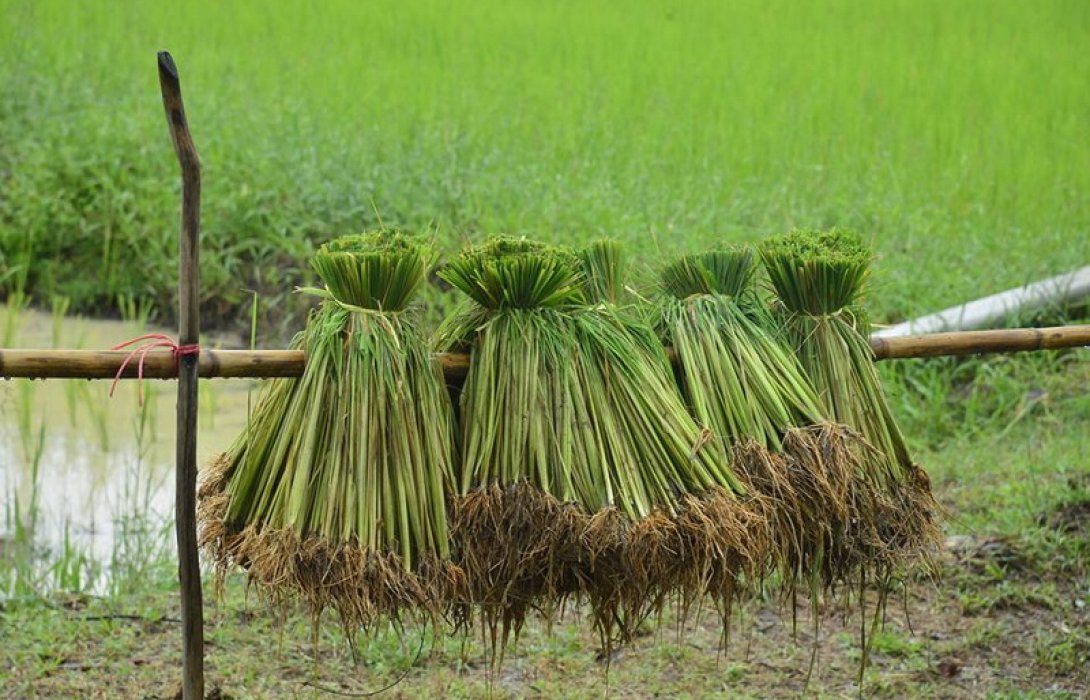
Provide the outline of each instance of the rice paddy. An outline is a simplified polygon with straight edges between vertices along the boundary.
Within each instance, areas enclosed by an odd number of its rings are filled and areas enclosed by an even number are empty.
[[[879,286],[867,301],[874,322],[896,321],[1064,271],[1090,256],[1090,205],[1079,193],[1090,190],[1090,146],[1083,137],[1090,97],[1082,87],[1090,9],[1075,1],[880,2],[696,2],[680,8],[644,1],[620,11],[608,4],[475,3],[454,12],[441,2],[328,2],[320,12],[301,2],[191,3],[176,12],[150,2],[133,2],[115,13],[55,0],[0,1],[0,159],[5,193],[0,215],[0,279],[23,279],[33,297],[68,296],[75,310],[111,311],[118,296],[146,297],[164,319],[173,315],[174,244],[175,174],[154,79],[154,50],[169,47],[181,66],[193,130],[205,165],[204,321],[247,326],[248,288],[268,297],[265,333],[281,328],[272,318],[291,312],[280,334],[286,342],[305,316],[287,291],[309,275],[306,260],[325,239],[385,223],[420,230],[434,223],[444,253],[455,254],[465,239],[503,231],[576,246],[604,234],[628,244],[638,274],[653,279],[654,260],[723,243],[750,242],[797,227],[851,227],[875,245]]]

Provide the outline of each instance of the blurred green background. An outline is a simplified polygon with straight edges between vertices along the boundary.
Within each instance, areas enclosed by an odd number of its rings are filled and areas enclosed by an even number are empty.
[[[872,240],[881,258],[869,305],[876,321],[895,321],[1071,269],[1090,260],[1090,2],[1057,0],[882,1],[502,2],[405,1],[114,3],[0,0],[0,277],[6,290],[21,289],[42,301],[63,294],[80,311],[112,312],[119,297],[149,301],[162,322],[173,317],[178,182],[158,94],[154,51],[171,49],[180,69],[192,128],[205,165],[203,292],[205,325],[239,325],[252,288],[276,303],[306,278],[306,257],[322,240],[384,222],[418,229],[436,227],[441,245],[453,251],[465,240],[500,230],[570,243],[605,234],[625,239],[647,273],[665,255],[717,241],[754,240],[798,226],[856,227]]]

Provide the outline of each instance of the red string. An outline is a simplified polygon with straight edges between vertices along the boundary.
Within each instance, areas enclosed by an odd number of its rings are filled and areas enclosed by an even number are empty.
[[[135,344],[141,344],[128,354],[120,366],[110,389],[109,396],[112,397],[118,382],[131,360],[138,355],[138,369],[137,373],[138,385],[138,404],[142,406],[143,402],[142,384],[145,358],[149,352],[158,348],[169,348],[174,359],[176,371],[179,357],[186,355],[199,355],[200,348],[198,344],[180,345],[168,336],[160,334],[146,334],[114,346],[112,350],[120,350]]]

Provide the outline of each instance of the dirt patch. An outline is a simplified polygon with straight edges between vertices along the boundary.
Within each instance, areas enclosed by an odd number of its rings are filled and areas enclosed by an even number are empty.
[[[1080,500],[1062,505],[1054,511],[1040,519],[1041,525],[1064,534],[1073,534],[1090,533],[1090,498],[1084,500]]]
[[[713,609],[702,610],[683,624],[666,614],[659,625],[613,653],[607,666],[582,610],[571,610],[549,635],[543,624],[531,623],[498,672],[490,671],[485,646],[473,639],[465,644],[408,628],[402,640],[387,632],[362,642],[359,664],[354,664],[343,640],[332,631],[313,636],[304,615],[281,624],[246,602],[234,581],[230,599],[208,611],[206,665],[211,697],[262,698],[312,694],[317,686],[343,693],[365,693],[391,686],[383,697],[599,697],[606,691],[618,698],[729,695],[733,697],[854,696],[858,694],[860,613],[857,608],[825,609],[825,622],[815,631],[807,616],[809,603],[753,605],[743,612],[727,649],[721,650],[719,616]],[[1003,552],[990,543],[974,543],[973,556],[945,564],[942,583],[919,582],[892,590],[890,606],[871,639],[870,665],[862,681],[867,697],[973,698],[1006,693],[1021,696],[1038,691],[1065,698],[1090,695],[1090,621],[1085,580],[1050,578],[1033,571],[1012,571],[1002,579],[979,563],[981,552]],[[151,616],[106,614],[97,600],[75,609],[60,605],[42,611],[10,606],[1,619],[7,629],[0,664],[3,697],[177,697],[179,631],[169,592],[156,601],[164,607]]]

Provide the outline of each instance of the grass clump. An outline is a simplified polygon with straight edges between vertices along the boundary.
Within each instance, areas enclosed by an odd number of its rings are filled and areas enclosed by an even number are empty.
[[[462,588],[462,573],[451,563],[445,492],[452,482],[455,463],[453,413],[439,367],[434,362],[409,304],[424,278],[433,254],[427,246],[397,231],[342,238],[319,249],[313,264],[326,287],[310,291],[324,298],[292,345],[308,355],[302,378],[270,381],[259,399],[247,429],[205,473],[201,489],[201,542],[222,575],[238,564],[247,570],[249,581],[278,601],[297,595],[317,613],[329,606],[335,609],[348,629],[413,612],[433,618]]]
[[[688,601],[710,590],[725,597],[757,545],[747,540],[749,512],[738,497],[742,490],[710,436],[692,421],[672,384],[665,355],[647,328],[641,332],[606,305],[587,307],[588,280],[580,260],[569,251],[529,241],[500,237],[455,258],[441,275],[472,298],[469,306],[439,329],[439,346],[444,349],[469,347],[473,358],[461,395],[463,460],[453,531],[457,559],[465,567],[473,597],[492,633],[505,641],[534,607],[549,611],[572,595],[589,598],[595,623],[607,645],[617,632],[626,637],[651,610],[658,609],[674,591]]]

